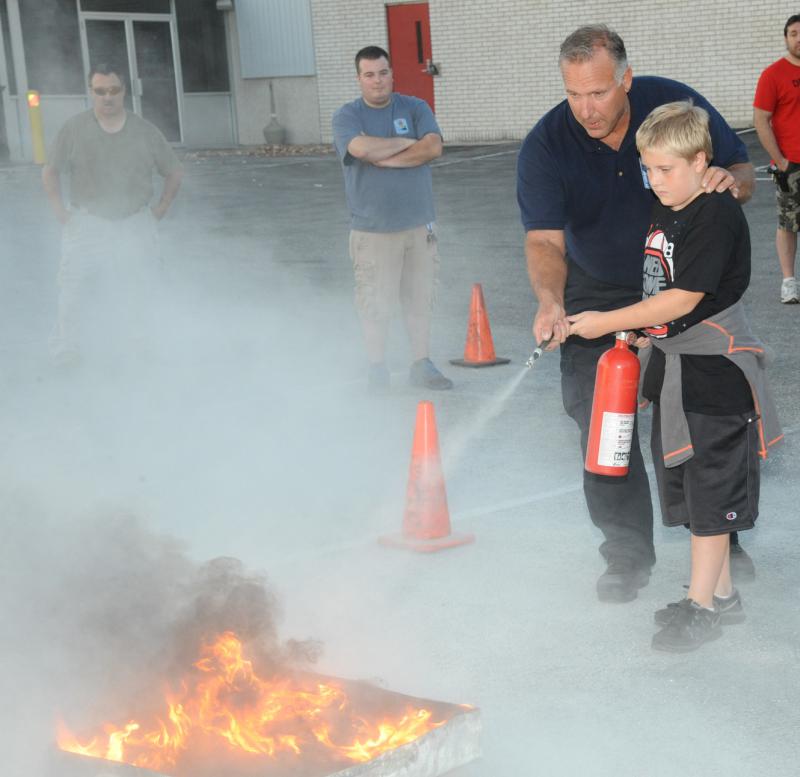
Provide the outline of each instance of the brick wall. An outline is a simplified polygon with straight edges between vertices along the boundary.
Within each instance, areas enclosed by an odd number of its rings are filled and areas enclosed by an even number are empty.
[[[441,75],[434,80],[437,116],[447,142],[470,142],[522,138],[544,112],[564,97],[557,61],[558,49],[563,38],[582,23],[605,22],[623,36],[634,73],[660,75],[687,82],[707,97],[734,127],[751,125],[753,92],[760,71],[784,52],[782,29],[787,17],[800,11],[796,2],[754,0],[742,5],[729,0],[686,1],[648,0],[494,0],[429,0],[433,59],[441,65]],[[322,138],[330,141],[330,119],[335,108],[359,95],[352,60],[357,49],[370,43],[387,47],[385,3],[380,0],[312,0]]]
[[[334,112],[344,103],[358,97],[360,93],[356,79],[354,58],[357,51],[367,45],[378,45],[388,50],[385,4],[379,0],[312,0],[312,15],[320,110],[321,135],[324,142],[331,142],[331,119]]]

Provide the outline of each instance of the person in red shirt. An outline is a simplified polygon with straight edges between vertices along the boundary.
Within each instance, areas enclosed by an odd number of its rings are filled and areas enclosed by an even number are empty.
[[[754,123],[760,142],[772,159],[777,190],[778,222],[776,237],[776,247],[783,277],[781,289],[781,303],[800,303],[795,272],[795,263],[797,247],[797,235],[800,228],[800,14],[789,17],[784,28],[786,54],[763,71],[759,79],[754,100]]]

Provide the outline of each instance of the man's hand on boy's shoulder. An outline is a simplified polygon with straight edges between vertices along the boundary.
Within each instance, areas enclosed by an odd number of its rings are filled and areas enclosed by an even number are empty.
[[[720,193],[730,189],[733,196],[741,203],[747,202],[752,196],[755,184],[755,173],[752,164],[748,162],[732,164],[729,169],[711,166],[706,171],[702,183],[704,191],[708,193],[715,191]]]
[[[721,193],[730,189],[733,196],[738,198],[738,188],[736,179],[730,171],[724,168],[718,167],[708,167],[705,173],[702,182],[702,187],[707,194],[715,191]]]

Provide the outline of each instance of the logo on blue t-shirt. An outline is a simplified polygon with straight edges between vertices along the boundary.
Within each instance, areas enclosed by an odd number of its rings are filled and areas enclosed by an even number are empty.
[[[643,180],[644,187],[647,189],[651,189],[649,182],[645,166],[644,166],[640,157],[639,159],[640,168]]]
[[[394,127],[397,134],[400,135],[409,134],[409,128],[407,120],[404,118],[398,118],[394,120]]]

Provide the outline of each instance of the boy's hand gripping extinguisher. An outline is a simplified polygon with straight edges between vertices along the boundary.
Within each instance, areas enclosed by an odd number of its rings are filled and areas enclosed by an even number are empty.
[[[604,353],[598,361],[585,466],[587,471],[597,474],[615,476],[623,476],[628,473],[631,447],[636,413],[640,365],[639,361],[627,345],[627,332],[617,332],[614,347]]]

